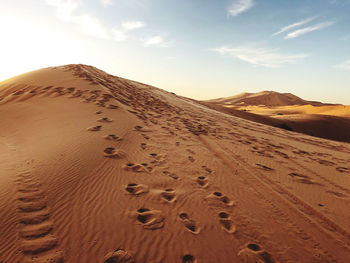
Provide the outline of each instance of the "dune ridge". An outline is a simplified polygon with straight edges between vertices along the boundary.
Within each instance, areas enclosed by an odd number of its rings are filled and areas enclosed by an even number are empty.
[[[254,93],[249,93],[245,92],[234,96],[220,98],[216,99],[208,100],[206,101],[212,103],[226,105],[226,106],[231,105],[260,105],[277,107],[277,106],[300,105],[307,105],[318,106],[325,105],[324,103],[313,101],[309,101],[302,99],[294,94],[288,93],[281,93],[273,91],[264,91],[260,92]]]
[[[0,83],[0,158],[0,233],[0,262],[227,262],[346,262],[350,257],[350,232],[348,204],[350,192],[349,144],[312,137],[246,120],[209,108],[201,103],[151,86],[110,75],[94,67],[85,65],[66,65],[43,69],[24,74]]]

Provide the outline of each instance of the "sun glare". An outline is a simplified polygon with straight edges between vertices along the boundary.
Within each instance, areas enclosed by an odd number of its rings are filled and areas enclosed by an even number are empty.
[[[21,16],[16,17],[2,14],[0,14],[0,29],[2,41],[0,43],[0,55],[1,59],[0,70],[0,81],[12,77],[21,73],[48,66],[63,64],[69,58],[73,61],[77,59],[79,55],[78,49],[79,41],[66,35],[58,29],[53,30],[52,26],[45,24],[40,21]]]

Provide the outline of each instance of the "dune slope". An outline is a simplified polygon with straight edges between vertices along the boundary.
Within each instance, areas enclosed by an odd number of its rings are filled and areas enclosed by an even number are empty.
[[[274,128],[218,112],[192,100],[146,85],[110,75],[93,67],[84,65],[68,65],[34,71],[0,83],[0,262],[192,262],[347,262],[350,257],[350,212],[348,208],[350,193],[350,145]]]
[[[237,117],[259,123],[287,130],[327,139],[344,142],[350,142],[350,117],[347,115],[350,108],[349,106],[334,106],[331,110],[335,116],[323,114],[325,112],[317,113],[298,113],[298,106],[288,106],[288,110],[284,107],[271,108],[259,107],[252,107],[255,109],[250,111],[251,107],[228,107],[209,102],[202,102],[200,103],[212,109]],[[322,106],[317,108],[329,107],[327,106]],[[346,109],[341,111],[339,108]]]

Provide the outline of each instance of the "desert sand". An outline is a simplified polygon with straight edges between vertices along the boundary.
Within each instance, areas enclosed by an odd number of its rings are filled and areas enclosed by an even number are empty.
[[[293,94],[289,93],[281,93],[273,91],[263,91],[261,92],[253,93],[249,93],[245,92],[234,96],[208,100],[208,102],[219,104],[227,106],[237,105],[246,106],[258,106],[262,105],[265,107],[270,107],[302,105],[311,105],[316,106],[331,105],[333,104],[325,104],[320,102],[314,101],[308,101],[301,98]]]
[[[201,102],[203,104],[211,108],[222,112],[228,114],[256,122],[297,132],[317,137],[322,138],[345,142],[350,142],[350,106],[335,104],[327,104],[319,102],[304,100],[290,93],[281,93],[270,91],[264,91],[256,93],[243,93],[235,96],[210,100]]]
[[[134,262],[138,263],[174,262],[221,263],[236,262],[256,263],[287,262],[350,262],[350,144],[318,138],[246,120],[208,107],[199,102],[143,84],[113,76],[93,67],[84,65],[68,65],[43,69],[18,76],[0,83],[0,263],[29,262]]]

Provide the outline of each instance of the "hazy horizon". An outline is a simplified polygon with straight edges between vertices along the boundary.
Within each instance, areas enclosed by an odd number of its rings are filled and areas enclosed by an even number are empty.
[[[343,0],[299,1],[278,4],[274,1],[242,0],[213,2],[208,0],[202,1],[112,0],[88,1],[68,0],[24,1],[14,0],[3,3],[0,12],[0,24],[3,40],[0,44],[0,52],[3,62],[0,71],[0,81],[19,74],[44,67],[81,63],[95,66],[111,74],[152,85],[188,97],[199,99],[210,99],[235,95],[244,92],[257,92],[265,90],[271,90],[284,93],[292,93],[304,99],[333,103],[350,104],[347,86],[350,80],[350,18],[348,14],[350,10],[350,1]]]

